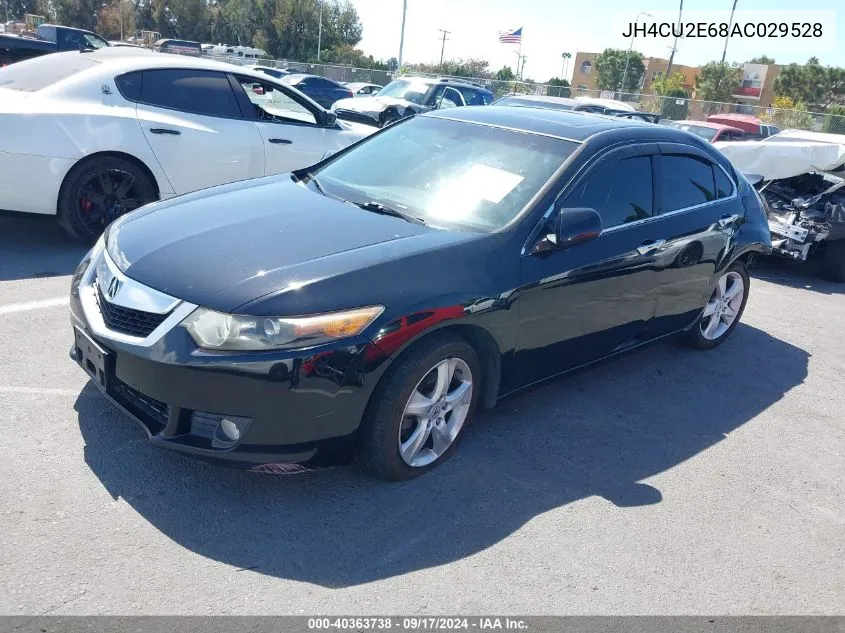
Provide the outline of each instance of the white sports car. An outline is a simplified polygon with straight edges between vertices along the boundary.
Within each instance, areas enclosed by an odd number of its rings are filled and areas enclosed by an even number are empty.
[[[304,168],[374,132],[372,127],[342,121],[294,88],[262,73],[223,63],[118,46],[91,52],[55,53],[0,68],[0,210],[56,215],[69,233],[88,241],[94,240],[113,219],[148,202],[220,184]]]

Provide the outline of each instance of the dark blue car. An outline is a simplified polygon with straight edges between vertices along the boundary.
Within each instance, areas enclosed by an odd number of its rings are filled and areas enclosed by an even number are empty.
[[[331,109],[334,102],[340,99],[352,98],[353,94],[350,89],[339,83],[329,79],[315,75],[303,74],[289,74],[280,78],[281,81],[295,87],[302,92],[327,109]]]

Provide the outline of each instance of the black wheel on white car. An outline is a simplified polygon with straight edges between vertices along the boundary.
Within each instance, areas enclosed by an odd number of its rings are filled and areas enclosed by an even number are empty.
[[[825,278],[838,283],[845,283],[845,239],[828,242],[825,246],[823,271]]]
[[[96,241],[107,225],[120,216],[157,199],[156,189],[150,177],[133,162],[114,156],[104,156],[82,161],[70,171],[62,187],[58,202],[58,218],[60,223],[73,237],[88,243]]]
[[[377,387],[360,429],[357,454],[358,461],[366,471],[381,479],[396,481],[414,478],[439,465],[455,451],[464,429],[472,419],[480,390],[481,370],[477,354],[472,347],[459,337],[443,333],[422,341],[394,366]]]
[[[750,280],[745,264],[737,260],[726,270],[722,272],[699,319],[687,335],[687,342],[694,348],[704,350],[711,349],[723,343],[732,333],[738,324],[746,306],[750,285]]]

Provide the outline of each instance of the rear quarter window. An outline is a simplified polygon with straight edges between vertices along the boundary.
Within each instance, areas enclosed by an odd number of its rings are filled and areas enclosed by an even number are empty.
[[[122,96],[129,101],[136,102],[140,100],[141,92],[141,88],[142,72],[138,71],[129,73],[116,77],[115,82],[118,89]]]

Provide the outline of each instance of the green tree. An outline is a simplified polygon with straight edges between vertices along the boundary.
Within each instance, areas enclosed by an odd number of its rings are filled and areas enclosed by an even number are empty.
[[[596,84],[600,90],[609,90],[627,92],[635,92],[639,87],[645,72],[645,68],[642,54],[636,51],[630,51],[630,55],[626,50],[608,48],[595,57]],[[626,57],[628,66],[627,74],[625,73]],[[622,85],[624,75],[625,86]]]
[[[331,49],[322,54],[321,61],[328,64],[338,64],[351,66],[355,68],[359,68],[379,70],[388,70],[388,63],[374,59],[372,55],[366,55],[360,50],[349,44],[345,44]]]
[[[306,60],[315,59],[318,41],[320,4],[318,0],[276,0],[274,15],[272,20],[278,39],[276,54],[287,59]],[[344,0],[324,0],[321,47],[325,51],[344,45],[356,45],[361,40],[363,29],[357,12],[352,4]]]
[[[654,94],[659,97],[659,112],[663,117],[678,120],[686,119],[689,110],[688,95],[686,88],[684,86],[685,78],[681,72],[671,76],[662,76],[654,80],[652,87]]]
[[[496,72],[493,78],[500,81],[511,81],[515,79],[515,75],[513,71],[510,66],[505,66]]]
[[[405,67],[414,72],[428,74],[435,74],[447,76],[486,79],[492,78],[492,74],[489,70],[489,61],[478,59],[450,59],[444,61],[442,65],[438,62],[425,63],[421,63],[410,65],[404,64]]]
[[[696,97],[702,100],[722,103],[730,101],[740,79],[740,65],[714,61],[702,66],[696,80]]]
[[[99,10],[103,4],[98,0],[54,0],[53,5],[55,12],[56,21],[61,24],[89,30],[95,30],[97,23]]]
[[[771,65],[775,64],[775,60],[765,55],[753,58],[747,63],[756,64],[760,64]]]
[[[53,16],[50,4],[47,0],[8,0],[8,9],[9,19],[16,19],[23,20],[25,14],[34,14],[41,15],[49,19]],[[5,12],[3,16],[5,20]]]
[[[834,67],[822,67],[816,58],[811,58],[805,65],[791,64],[783,68],[780,75],[774,81],[774,92],[776,96],[788,97],[797,102],[804,102],[817,109],[824,109],[833,104],[840,104],[845,102],[845,69]]]
[[[547,85],[547,96],[570,97],[571,92],[570,83],[568,80],[556,77],[550,79]]]
[[[774,124],[781,129],[802,129],[807,130],[811,129],[814,123],[814,118],[808,111],[806,104],[799,102],[795,102],[789,97],[780,96],[775,98],[773,105],[773,112],[770,114],[767,112],[760,115],[760,119],[768,123]]]
[[[845,134],[845,106],[837,105],[833,105],[827,108],[822,127],[823,132],[839,134]]]

